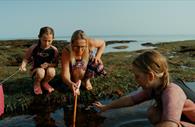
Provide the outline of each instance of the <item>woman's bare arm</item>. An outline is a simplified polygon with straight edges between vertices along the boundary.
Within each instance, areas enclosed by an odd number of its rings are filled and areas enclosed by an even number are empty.
[[[95,62],[97,63],[98,62],[102,63],[101,59],[100,59],[104,51],[105,47],[105,41],[103,40],[101,40],[89,39],[89,43],[90,49],[94,50],[92,49],[97,48],[97,50],[95,58]]]
[[[71,81],[70,66],[70,54],[67,50],[67,49],[64,48],[62,52],[61,65],[62,65],[61,76],[64,83],[69,86],[69,87],[73,92],[74,95],[76,95],[77,84]]]
[[[71,87],[72,83],[70,75],[70,70],[69,66],[70,62],[70,54],[67,50],[67,49],[64,48],[62,51],[61,64],[62,68],[61,72],[61,76],[64,83],[70,87]]]

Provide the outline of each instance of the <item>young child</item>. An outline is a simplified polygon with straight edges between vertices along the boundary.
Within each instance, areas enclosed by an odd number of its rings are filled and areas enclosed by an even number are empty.
[[[111,109],[135,105],[150,99],[155,99],[156,104],[149,108],[148,113],[148,117],[152,124],[156,127],[177,127],[181,126],[190,127],[195,127],[195,103],[190,100],[188,100],[183,90],[177,85],[173,83],[169,82],[169,76],[167,62],[165,58],[158,51],[150,50],[152,51],[147,51],[143,53],[136,58],[135,59],[132,64],[132,70],[134,74],[136,82],[143,88],[143,90],[134,95],[121,97],[117,100],[115,100],[108,105],[104,105],[99,102],[94,103],[94,105],[101,110],[104,111]]]
[[[42,94],[42,91],[41,86],[50,93],[55,90],[47,83],[54,78],[55,74],[55,67],[57,66],[58,62],[58,52],[57,48],[52,45],[52,42],[54,38],[54,30],[50,27],[43,27],[40,29],[39,36],[38,34],[39,39],[37,44],[34,44],[27,50],[21,65],[19,68],[20,71],[26,71],[26,67],[30,60],[32,63],[31,75],[35,78],[34,85],[34,93],[37,95]]]
[[[90,78],[92,78],[98,75],[105,75],[105,73],[101,59],[100,59],[104,51],[105,46],[105,42],[102,40],[98,40],[92,39],[86,36],[83,30],[76,30],[73,34],[71,38],[71,43],[65,47],[64,48],[62,52],[62,69],[61,73],[62,79],[64,83],[65,84],[70,87],[74,94],[77,87],[76,83],[80,80],[82,81],[82,85],[88,90],[92,90],[92,86],[90,82]],[[92,53],[94,49],[98,49],[94,57],[92,57]]]

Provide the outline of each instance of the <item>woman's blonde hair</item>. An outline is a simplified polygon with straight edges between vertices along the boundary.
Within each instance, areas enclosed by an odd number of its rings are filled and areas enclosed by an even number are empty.
[[[89,52],[88,39],[84,32],[85,31],[80,30],[76,30],[72,35],[71,40],[71,53],[70,57],[72,65],[73,63],[74,65],[76,61],[75,58],[75,54],[72,50],[72,46],[74,42],[81,39],[86,41],[87,46],[86,47],[83,53],[82,58],[83,61],[86,66],[89,60]]]
[[[161,54],[157,51],[153,50],[148,50],[150,51],[147,51],[143,53],[136,58],[135,59],[132,64],[138,68],[139,68],[139,70],[145,73],[153,72],[157,77],[161,78],[162,84],[160,87],[161,90],[165,88],[166,88],[166,87],[169,83],[169,79],[168,66],[166,58]]]

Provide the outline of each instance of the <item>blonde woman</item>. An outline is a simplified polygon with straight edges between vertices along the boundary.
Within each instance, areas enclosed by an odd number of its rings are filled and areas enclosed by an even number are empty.
[[[72,90],[74,95],[75,95],[75,91],[76,87],[77,87],[76,82],[80,80],[82,81],[82,85],[88,90],[92,90],[92,86],[90,82],[90,78],[94,77],[97,75],[105,74],[105,71],[104,71],[102,62],[101,57],[104,51],[105,47],[105,42],[102,40],[96,40],[89,38],[85,35],[84,31],[80,30],[76,30],[73,34],[71,38],[71,43],[64,48],[62,52],[62,69],[61,74],[63,82]],[[93,55],[93,49],[98,49],[94,57]]]

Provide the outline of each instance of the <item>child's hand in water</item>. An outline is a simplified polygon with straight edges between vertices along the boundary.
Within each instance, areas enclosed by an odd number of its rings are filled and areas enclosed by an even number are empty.
[[[96,103],[92,103],[94,104],[92,105],[104,112],[105,111],[107,110],[107,106],[102,104],[103,103],[98,102],[94,102]]]

